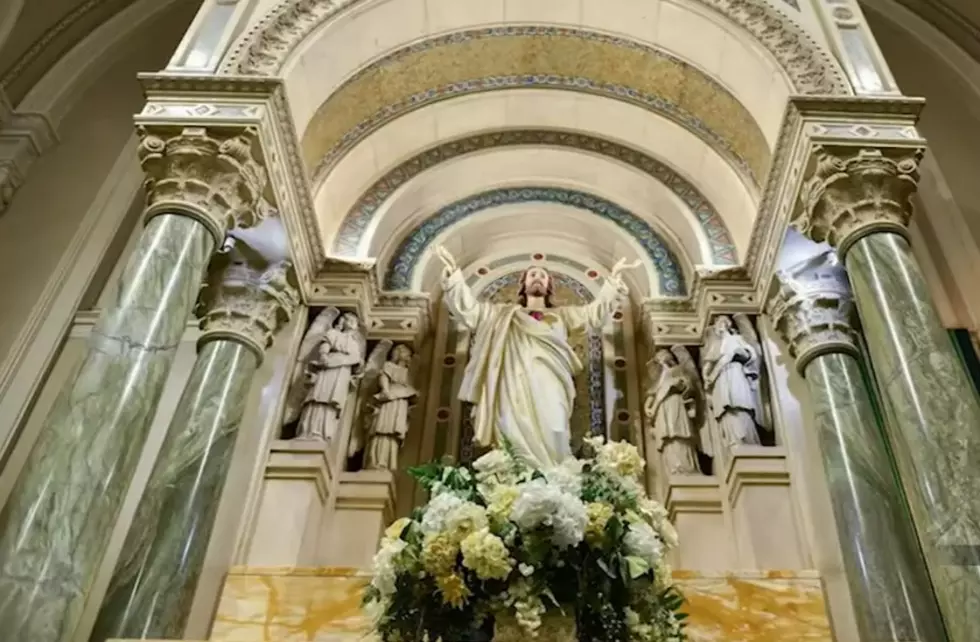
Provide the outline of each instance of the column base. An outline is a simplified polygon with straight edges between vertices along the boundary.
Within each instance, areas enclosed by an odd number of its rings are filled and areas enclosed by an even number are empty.
[[[383,470],[367,470],[340,473],[333,512],[328,519],[320,548],[322,560],[327,566],[370,569],[384,529],[393,521],[396,498],[394,473]]]
[[[269,457],[266,464],[259,508],[254,522],[255,530],[248,548],[247,564],[259,566],[298,566],[313,565],[316,556],[320,530],[328,502],[332,475],[326,443],[300,440],[276,440],[271,444]]]
[[[809,567],[791,487],[791,477],[785,449],[781,447],[737,446],[732,449],[725,476],[725,495],[731,512],[734,529],[738,567],[744,569],[771,570],[801,570]]]
[[[668,475],[665,479],[666,489],[664,505],[678,533],[680,545],[671,555],[670,562],[674,568],[684,568],[692,571],[709,572],[732,568],[736,558],[729,525],[730,516],[726,514],[721,483],[717,477],[698,475]]]

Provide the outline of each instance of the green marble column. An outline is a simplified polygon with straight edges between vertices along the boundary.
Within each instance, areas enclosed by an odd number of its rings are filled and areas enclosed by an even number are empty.
[[[885,415],[885,427],[946,628],[951,642],[980,642],[980,628],[976,624],[976,614],[980,612],[980,401],[963,363],[941,323],[922,274],[906,238],[924,148],[910,122],[897,139],[870,123],[864,127],[883,134],[870,147],[854,147],[852,138],[839,145],[823,144],[815,147],[802,188],[794,225],[815,241],[826,241],[836,248],[847,269]],[[884,116],[894,123],[895,112]]]
[[[779,274],[769,300],[769,312],[777,329],[787,342],[807,385],[813,407],[821,458],[827,479],[843,561],[861,642],[945,642],[946,634],[901,488],[894,474],[890,454],[858,356],[853,304],[844,272],[832,252],[811,259]]]
[[[203,346],[173,417],[165,440],[133,521],[91,639],[101,641],[111,638],[138,638],[143,637],[177,639],[181,637],[207,550],[217,509],[252,379],[259,362],[255,352],[240,343],[218,340]]]
[[[230,265],[221,257],[216,257],[211,282],[202,295],[203,320],[200,353],[173,416],[118,561],[91,639],[98,642],[111,638],[181,638],[204,563],[250,387],[263,354],[278,327],[288,319],[299,300],[289,260],[276,256],[274,262],[255,270],[233,248]]]
[[[849,248],[845,261],[881,394],[897,464],[950,635],[954,642],[980,641],[980,628],[976,624],[976,614],[980,612],[980,404],[972,383],[937,315],[924,279],[905,238],[895,233],[875,233],[856,240]]]
[[[198,294],[201,280],[215,241],[211,233],[203,224],[185,216],[164,214],[150,220],[124,270],[117,296],[102,314],[90,337],[88,350],[75,376],[65,385],[49,413],[38,438],[0,516],[0,631],[4,640],[31,642],[61,642],[69,639],[94,580],[156,410],[157,404]]]

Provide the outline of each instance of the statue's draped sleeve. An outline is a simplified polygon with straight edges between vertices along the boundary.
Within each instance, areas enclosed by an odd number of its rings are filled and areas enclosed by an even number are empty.
[[[566,328],[569,333],[602,328],[610,318],[627,292],[622,284],[611,279],[607,279],[595,300],[588,304],[576,306],[564,306],[558,309]]]
[[[461,271],[456,269],[443,283],[444,293],[444,300],[453,318],[467,327],[470,331],[475,331],[487,315],[488,304],[477,301],[471,290],[467,285]]]

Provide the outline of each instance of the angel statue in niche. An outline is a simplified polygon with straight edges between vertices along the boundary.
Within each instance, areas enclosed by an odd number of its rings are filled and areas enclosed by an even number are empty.
[[[699,439],[697,429],[703,422],[702,409],[704,398],[697,366],[687,349],[682,346],[674,346],[670,350],[663,348],[658,350],[648,364],[648,377],[649,385],[644,404],[644,414],[652,426],[653,447],[661,453],[663,465],[669,475],[701,475],[697,454]]]
[[[398,466],[398,456],[409,427],[409,413],[419,392],[412,384],[412,367],[414,352],[408,345],[398,344],[392,347],[392,341],[382,340],[372,351],[367,363],[361,387],[362,409],[366,416],[358,432],[353,433],[347,455],[351,457],[364,448],[363,469],[382,470],[396,471]]]
[[[364,361],[366,342],[357,315],[352,312],[344,312],[329,306],[318,314],[303,339],[292,377],[284,420],[286,424],[299,420],[295,439],[331,442],[339,433],[341,419],[353,386],[359,377]]]
[[[574,376],[583,366],[568,339],[573,333],[603,327],[628,292],[620,273],[639,265],[622,259],[614,265],[602,289],[594,301],[584,306],[553,306],[554,281],[548,271],[539,265],[531,265],[521,276],[517,303],[499,304],[478,301],[470,290],[453,256],[442,246],[435,249],[444,266],[443,283],[444,300],[453,318],[476,335],[458,395],[460,400],[473,404],[474,440],[481,445],[498,445],[505,440],[518,456],[530,465],[542,469],[554,467],[571,455],[570,422],[575,396]]]
[[[761,371],[758,348],[734,329],[731,317],[719,314],[710,328],[702,356],[704,385],[708,395],[711,414],[718,427],[719,436],[729,448],[739,445],[762,445],[757,428],[763,424],[762,411],[758,382]]]

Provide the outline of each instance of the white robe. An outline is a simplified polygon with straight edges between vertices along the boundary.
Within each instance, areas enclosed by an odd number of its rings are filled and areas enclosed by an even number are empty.
[[[541,469],[555,466],[571,455],[569,426],[575,394],[574,376],[583,368],[568,339],[569,334],[603,327],[626,290],[622,284],[607,281],[596,300],[590,304],[542,310],[544,318],[539,322],[518,305],[478,302],[466,284],[461,272],[455,271],[444,283],[445,301],[453,317],[476,335],[459,393],[459,399],[474,404],[474,440],[482,445],[499,445],[502,436],[526,463]]]

